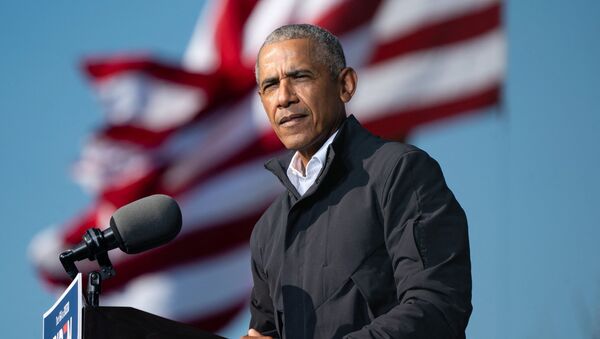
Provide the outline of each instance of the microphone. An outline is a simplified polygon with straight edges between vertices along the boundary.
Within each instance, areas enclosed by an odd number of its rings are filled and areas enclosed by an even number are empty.
[[[78,272],[74,262],[85,259],[96,260],[102,266],[104,275],[108,277],[115,275],[107,255],[107,252],[117,247],[126,253],[133,254],[142,252],[164,244],[175,238],[181,229],[182,217],[180,209],[176,201],[169,196],[158,194],[140,199],[124,206],[115,211],[110,220],[110,227],[103,231],[93,228],[87,230],[81,242],[73,248],[60,254],[59,258],[68,274],[74,279]]]

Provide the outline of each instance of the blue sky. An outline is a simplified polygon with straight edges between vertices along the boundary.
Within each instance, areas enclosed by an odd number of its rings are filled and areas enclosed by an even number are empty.
[[[600,171],[600,110],[597,106],[600,95],[600,4],[596,1],[532,1],[509,1],[506,13],[509,64],[504,103],[501,109],[430,126],[419,131],[410,141],[425,149],[441,163],[448,182],[469,215],[474,285],[474,311],[468,330],[470,338],[589,338],[600,335],[600,245],[599,211]],[[0,154],[2,161],[0,183],[3,190],[0,200],[4,244],[0,247],[1,299],[0,314],[3,337],[22,338],[38,337],[41,332],[41,316],[55,298],[44,291],[27,258],[27,245],[34,234],[49,225],[64,222],[87,205],[90,199],[69,177],[69,167],[76,158],[86,137],[102,121],[100,108],[78,66],[83,56],[147,50],[175,60],[183,53],[203,3],[196,1],[126,1],[78,2],[58,0],[50,2],[4,1],[0,4],[0,67],[2,78],[0,82]]]

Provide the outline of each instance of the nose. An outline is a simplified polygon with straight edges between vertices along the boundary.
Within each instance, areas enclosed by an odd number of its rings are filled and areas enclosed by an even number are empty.
[[[277,97],[278,101],[278,106],[281,108],[286,108],[293,104],[299,102],[297,97],[293,86],[288,78],[283,78],[280,82],[278,89]]]

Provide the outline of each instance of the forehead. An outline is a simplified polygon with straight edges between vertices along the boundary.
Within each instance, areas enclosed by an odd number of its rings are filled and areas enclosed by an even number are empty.
[[[319,67],[319,63],[315,60],[316,50],[316,44],[309,39],[291,39],[272,43],[264,46],[260,52],[258,57],[259,75],[273,72],[284,71],[301,67],[315,68]]]

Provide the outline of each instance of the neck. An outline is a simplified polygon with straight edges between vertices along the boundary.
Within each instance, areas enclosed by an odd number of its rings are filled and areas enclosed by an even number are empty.
[[[337,122],[332,129],[316,142],[306,148],[301,150],[297,150],[303,169],[307,168],[307,165],[310,160],[324,144],[339,128],[345,119],[345,114],[344,117]]]
[[[300,151],[299,149],[298,153],[300,160],[302,164],[302,171],[304,174],[304,169],[305,169],[308,163],[312,157],[316,152],[316,150],[312,152]]]

